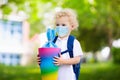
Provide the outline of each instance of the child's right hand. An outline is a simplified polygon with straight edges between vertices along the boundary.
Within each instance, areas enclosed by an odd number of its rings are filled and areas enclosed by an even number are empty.
[[[37,55],[37,61],[40,66],[41,60],[40,55]]]

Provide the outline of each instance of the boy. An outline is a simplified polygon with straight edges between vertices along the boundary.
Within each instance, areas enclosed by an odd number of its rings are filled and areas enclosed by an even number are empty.
[[[58,37],[55,43],[58,47],[59,48],[61,49],[61,52],[66,50],[67,50],[67,44],[68,38],[72,30],[73,30],[78,27],[77,17],[76,16],[74,12],[70,9],[65,9],[56,13],[55,18],[56,29]],[[54,57],[54,64],[58,66],[59,66],[58,75],[58,80],[76,80],[75,74],[73,70],[73,66],[71,65],[78,64],[80,61],[80,59],[83,54],[82,51],[80,44],[77,39],[75,39],[73,45],[73,56],[75,57],[71,58],[70,59],[69,52],[64,53],[66,54],[61,54],[60,52],[60,56],[58,57]],[[38,56],[38,61],[40,64],[40,59]]]

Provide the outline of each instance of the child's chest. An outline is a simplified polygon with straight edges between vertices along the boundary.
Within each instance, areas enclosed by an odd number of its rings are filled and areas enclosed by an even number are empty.
[[[61,49],[61,52],[65,51],[66,49],[67,51],[67,40],[58,40],[57,42],[56,40],[56,45],[59,46],[57,47]],[[67,53],[62,54],[62,58],[66,59],[70,58],[69,55],[68,51]]]

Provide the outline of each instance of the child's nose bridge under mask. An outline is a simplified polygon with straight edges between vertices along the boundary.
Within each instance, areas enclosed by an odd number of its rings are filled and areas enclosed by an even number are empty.
[[[56,30],[55,28],[57,35],[58,33],[58,36],[62,37],[68,34],[69,32],[69,30],[68,26],[56,26]]]

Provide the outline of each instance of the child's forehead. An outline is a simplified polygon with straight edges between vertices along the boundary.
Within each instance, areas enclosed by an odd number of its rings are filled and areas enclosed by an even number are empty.
[[[56,18],[56,22],[65,22],[63,23],[69,22],[69,18],[67,16],[63,16],[63,17]]]

